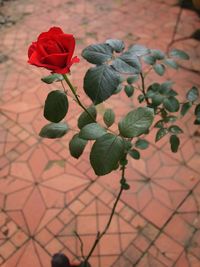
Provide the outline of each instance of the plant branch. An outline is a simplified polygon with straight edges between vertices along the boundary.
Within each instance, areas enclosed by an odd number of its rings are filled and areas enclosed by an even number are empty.
[[[71,90],[78,104],[88,115],[94,122],[96,122],[95,118],[90,114],[86,108],[81,102],[78,95],[77,96],[76,91],[74,87],[71,83],[66,74],[63,74],[63,77]]]
[[[167,46],[166,51],[168,54],[169,52],[170,47],[175,43],[173,42],[176,42],[175,38],[177,31],[180,21],[183,10],[183,7],[182,7],[184,0],[181,0],[179,12],[176,19],[175,27],[174,27],[171,40]]]
[[[145,89],[144,76],[142,72],[141,71],[140,75],[142,83],[142,92],[145,98],[145,100],[148,106],[149,104],[150,106],[150,103],[148,99],[147,97],[146,99],[146,93]]]
[[[92,247],[88,255],[85,259],[85,263],[87,263],[92,254],[95,249],[97,245],[100,241],[101,239],[106,233],[109,228],[110,225],[116,209],[116,207],[119,201],[123,191],[124,189],[122,184],[121,187],[116,199],[112,208],[112,210],[108,221],[104,229],[101,233],[99,231],[97,234],[96,238]],[[122,171],[121,179],[126,179],[124,178],[125,170],[125,165],[124,167],[123,165],[121,169]]]
[[[84,260],[85,260],[84,252],[83,251],[83,242],[79,234],[75,231],[74,232],[80,243],[81,255]]]

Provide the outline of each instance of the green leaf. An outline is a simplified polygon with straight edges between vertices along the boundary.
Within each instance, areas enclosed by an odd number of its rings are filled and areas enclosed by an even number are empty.
[[[192,103],[191,102],[187,102],[183,104],[181,108],[181,115],[184,116],[189,110],[192,106]]]
[[[58,90],[54,90],[49,93],[46,99],[44,109],[44,117],[48,120],[55,123],[59,122],[66,116],[68,109],[68,100],[66,94],[62,91]]]
[[[79,129],[83,128],[84,126],[93,122],[94,122],[91,117],[90,117],[86,111],[85,111],[79,116],[78,121],[78,125]],[[95,106],[90,106],[92,107],[87,108],[87,110],[96,121],[97,113]]]
[[[93,102],[94,104],[98,104],[101,103],[107,99],[116,91],[118,86],[120,82],[120,78],[119,76],[110,66],[106,65],[101,65],[103,66],[99,66],[92,68],[90,68],[87,72],[84,78],[84,88],[85,92],[88,96]]]
[[[122,84],[119,84],[117,88],[113,93],[114,94],[112,95],[117,94],[122,91],[123,87]]]
[[[194,122],[195,125],[200,125],[200,117],[197,117]]]
[[[195,108],[195,115],[199,117],[200,117],[200,104],[198,104]]]
[[[152,100],[152,104],[156,106],[160,105],[163,101],[164,100],[164,96],[158,93],[154,93],[152,97],[151,96]]]
[[[86,140],[95,140],[105,134],[106,134],[106,129],[101,127],[98,123],[91,123],[86,125],[80,130],[79,137]]]
[[[122,52],[124,50],[125,46],[124,42],[120,40],[116,39],[108,39],[107,41],[106,39],[106,44],[107,44],[112,47],[113,50],[118,53]]]
[[[164,99],[163,102],[164,107],[170,112],[177,112],[179,109],[179,102],[175,97],[171,96],[169,97]]]
[[[173,59],[166,59],[164,62],[166,65],[174,69],[178,69],[179,66],[178,65]]]
[[[44,138],[48,138],[52,139],[59,138],[63,136],[67,133],[69,129],[66,123],[51,123],[46,125],[41,129],[41,130],[39,134],[40,136]]]
[[[62,75],[60,74],[55,73],[48,76],[44,76],[46,77],[41,78],[42,81],[48,84],[50,84],[54,82],[61,81],[64,79]]]
[[[155,142],[159,141],[159,140],[165,136],[168,132],[168,129],[164,128],[160,128],[162,129],[159,129],[156,135]]]
[[[156,128],[163,128],[164,124],[163,125],[163,120],[160,120],[156,122],[154,126]]]
[[[114,69],[121,73],[125,73],[126,74],[131,73],[136,74],[140,73],[141,69],[141,64],[137,56],[130,52],[124,52],[124,53],[114,60],[113,59],[112,65]]]
[[[168,131],[174,134],[184,133],[183,132],[183,131],[180,127],[176,125],[173,125],[168,128],[170,130]]]
[[[135,150],[137,149],[133,149],[128,152],[131,157],[137,160],[141,159],[140,158],[140,154],[139,151]]]
[[[145,55],[149,53],[150,51],[149,49],[142,45],[137,45],[137,44],[135,45],[131,45],[133,46],[129,47],[128,51],[129,51],[137,56],[140,56],[138,57]]]
[[[188,92],[186,96],[187,99],[191,102],[193,102],[197,100],[199,96],[199,92],[197,88],[196,87],[192,87]]]
[[[96,45],[91,45],[85,48],[82,52],[82,57],[86,59],[89,62],[93,64],[99,65],[104,63],[112,58],[112,47],[107,44],[94,44]]]
[[[106,109],[106,110],[103,117],[104,122],[107,126],[108,127],[109,127],[114,123],[115,119],[115,114],[112,109]]]
[[[171,115],[169,116],[168,116],[164,118],[163,117],[163,121],[168,123],[168,122],[172,123],[170,122],[174,122],[178,119],[176,118],[178,117]]]
[[[165,66],[162,64],[155,64],[153,67],[154,71],[159,75],[162,76],[165,72]]]
[[[144,95],[142,95],[142,94],[138,96],[138,100],[140,104],[141,103],[143,102],[145,98]]]
[[[177,49],[173,49],[170,53],[170,56],[185,60],[189,60],[189,55],[185,52],[181,50]]]
[[[160,85],[160,87],[159,92],[166,95],[167,94],[168,94],[170,90],[172,87],[172,86],[174,83],[174,82],[169,80],[167,81],[166,81]]]
[[[165,58],[165,53],[160,50],[152,49],[151,48],[151,53],[155,59],[156,57],[157,60],[161,60]]]
[[[97,176],[98,175],[104,175],[108,173],[109,173],[115,169],[124,151],[124,142],[122,138],[109,133],[107,133],[96,140],[96,141],[92,147],[90,155],[90,161],[93,168]]]
[[[156,58],[155,57],[151,55],[146,55],[148,56],[144,56],[143,59],[145,63],[151,65],[155,64],[156,60]]]
[[[136,148],[144,150],[142,149],[144,149],[148,148],[149,144],[149,142],[144,139],[138,139],[135,144]]]
[[[131,97],[133,95],[134,91],[134,87],[131,85],[126,85],[124,88],[125,92],[128,97]]]
[[[179,138],[175,135],[171,135],[170,137],[171,151],[174,153],[176,153],[178,150],[180,143],[180,142]]]
[[[139,79],[139,76],[137,75],[133,75],[135,76],[130,76],[127,78],[127,82],[130,86],[132,84]]]
[[[138,136],[145,133],[148,130],[152,123],[154,118],[154,113],[152,109],[145,107],[140,107],[130,112],[120,121],[118,126],[119,128],[119,130],[122,136],[127,137],[129,138]]]
[[[78,159],[82,154],[84,150],[87,143],[87,140],[85,140],[79,137],[79,134],[75,134],[69,143],[69,148],[71,156]]]

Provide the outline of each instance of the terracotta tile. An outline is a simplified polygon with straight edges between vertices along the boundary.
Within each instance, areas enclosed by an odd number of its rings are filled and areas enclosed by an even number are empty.
[[[146,208],[144,209],[142,213],[146,219],[147,219],[151,222],[155,224],[156,226],[161,227],[164,225],[171,215],[172,213],[172,211],[166,207],[162,205],[157,201],[156,200],[152,200]]]
[[[14,244],[18,247],[20,247],[27,241],[28,237],[24,232],[20,231],[19,231],[11,237],[13,238],[11,239]]]
[[[6,241],[2,246],[1,244],[0,251],[0,255],[5,259],[6,259],[14,252],[16,248],[15,247],[10,241]]]
[[[47,226],[47,228],[53,235],[57,235],[61,230],[64,226],[64,225],[61,221],[56,218],[52,220]]]

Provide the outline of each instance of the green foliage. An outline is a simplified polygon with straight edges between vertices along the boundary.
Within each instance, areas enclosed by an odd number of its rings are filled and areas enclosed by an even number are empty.
[[[95,106],[90,106],[92,107],[87,108],[87,110],[91,115],[94,119],[93,121],[92,119],[88,114],[86,111],[82,112],[78,119],[78,125],[79,129],[83,128],[84,126],[93,122],[94,122],[95,119],[96,121],[97,113]]]
[[[135,76],[130,76],[127,78],[127,82],[130,86],[131,85],[140,78],[139,77],[138,75],[133,75]]]
[[[171,151],[174,153],[176,153],[178,150],[180,143],[180,138],[179,140],[178,136],[175,135],[171,135],[170,137]]]
[[[83,139],[79,137],[79,134],[75,134],[69,143],[69,148],[71,156],[78,159],[82,154],[88,141]]]
[[[156,63],[156,58],[154,56],[150,55],[147,55],[143,57],[143,59],[146,64],[153,65]]]
[[[141,159],[140,158],[140,154],[138,150],[134,149],[133,149],[129,151],[129,155],[133,158],[137,160]]]
[[[88,70],[84,78],[84,88],[85,92],[95,105],[100,103],[104,101],[110,97],[115,91],[119,85],[120,82],[120,78],[118,74],[110,66],[106,65],[101,65],[96,67],[95,67]]]
[[[86,125],[80,130],[79,137],[86,140],[95,140],[102,136],[102,135],[106,134],[106,129],[101,127],[98,123],[91,123]]]
[[[165,71],[165,66],[162,64],[155,64],[153,67],[155,72],[159,75],[161,76],[164,75]]]
[[[172,132],[170,133],[176,134],[183,133],[183,131],[179,126],[175,125],[171,125],[169,128],[169,132]]]
[[[124,50],[125,46],[124,42],[120,40],[116,39],[108,39],[107,41],[106,39],[106,44],[107,44],[112,47],[113,50],[118,53],[122,52]]]
[[[160,128],[157,132],[155,139],[155,142],[159,141],[161,139],[168,133],[168,129],[164,128]]]
[[[119,123],[118,125],[119,129],[121,135],[128,138],[140,136],[141,134],[145,134],[147,130],[148,130],[152,123],[154,118],[154,113],[152,109],[145,107],[140,107],[135,110],[133,110],[126,115]]]
[[[129,47],[128,51],[129,51],[139,57],[142,56],[143,56],[149,53],[150,51],[151,50],[145,47],[146,46],[135,44],[137,45],[133,45]]]
[[[48,76],[44,76],[46,77],[41,78],[42,81],[48,84],[50,84],[54,82],[61,81],[64,79],[62,75],[60,74],[55,73]]]
[[[112,109],[106,109],[106,110],[103,117],[104,122],[106,125],[108,127],[112,126],[113,122],[114,124],[115,118],[115,114]]]
[[[183,104],[181,108],[181,115],[184,116],[189,110],[192,106],[193,105],[189,102],[187,102]]]
[[[149,144],[149,142],[144,139],[138,139],[135,144],[135,147],[139,149],[142,149],[143,150],[148,148]]]
[[[199,97],[199,92],[197,88],[196,87],[192,87],[188,92],[186,96],[187,100],[191,102],[192,102],[196,101]]]
[[[48,138],[52,139],[59,138],[63,136],[67,133],[69,129],[67,124],[65,123],[50,123],[46,125],[41,129],[41,130],[39,134],[40,136],[44,138]]]
[[[98,175],[103,175],[107,174],[116,169],[116,167],[119,161],[123,154],[124,150],[124,142],[122,138],[109,133],[107,133],[96,140],[92,147],[90,155],[90,162],[97,176]]]
[[[82,52],[82,56],[89,62],[93,64],[99,65],[111,59],[112,57],[112,48],[110,45],[106,44],[94,44],[96,45],[91,45],[85,48]]]
[[[44,109],[44,117],[51,122],[57,123],[61,121],[66,115],[68,110],[68,99],[66,95],[63,91],[58,90],[54,90],[49,93],[46,99]]]
[[[126,85],[124,88],[124,90],[127,96],[129,97],[133,96],[134,91],[134,87],[131,85]]]
[[[163,60],[165,57],[165,53],[160,50],[155,49],[151,49],[151,53],[153,57],[157,60]]]
[[[166,65],[174,69],[178,69],[179,66],[178,65],[173,59],[167,58],[169,59],[165,59],[164,62]]]
[[[179,101],[173,96],[169,96],[171,97],[166,98],[163,100],[163,104],[167,111],[168,110],[170,112],[177,112],[179,109]]]
[[[200,104],[198,104],[195,109],[195,112],[196,118],[194,122],[195,125],[200,125]]]
[[[112,65],[114,69],[121,73],[130,74],[136,74],[140,73],[141,69],[141,64],[137,56],[129,51],[127,52],[125,52],[122,54],[117,58],[113,60]]]
[[[173,57],[180,59],[187,60],[189,60],[189,55],[185,52],[181,50],[177,49],[174,49],[170,52],[170,56]]]

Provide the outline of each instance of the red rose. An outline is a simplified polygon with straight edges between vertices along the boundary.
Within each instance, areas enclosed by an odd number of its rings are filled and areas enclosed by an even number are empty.
[[[75,40],[72,34],[66,34],[58,27],[51,27],[48,32],[44,32],[40,34],[36,42],[33,42],[30,46],[28,50],[28,56],[29,58],[28,63],[35,65],[39,67],[43,67],[50,70],[54,73],[65,74],[70,72],[70,68],[73,63],[79,62],[79,58],[75,57],[72,58],[74,52],[75,46]]]

